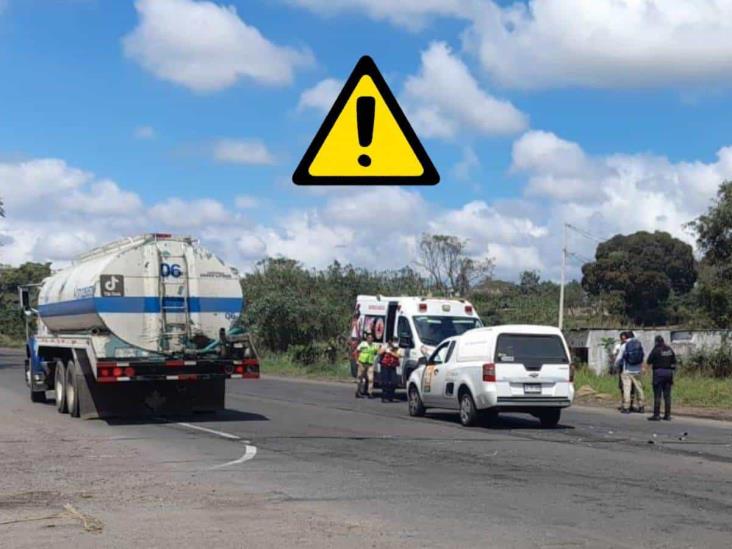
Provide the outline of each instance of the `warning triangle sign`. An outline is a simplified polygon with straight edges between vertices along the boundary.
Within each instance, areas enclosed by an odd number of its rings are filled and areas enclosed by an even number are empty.
[[[299,185],[434,185],[440,181],[439,175],[383,77],[372,59],[365,55],[358,62],[293,175],[293,182]]]

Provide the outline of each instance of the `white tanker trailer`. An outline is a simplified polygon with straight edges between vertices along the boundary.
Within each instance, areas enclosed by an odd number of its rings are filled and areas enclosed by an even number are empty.
[[[77,417],[99,417],[153,412],[158,414],[221,410],[224,406],[225,380],[231,378],[250,379],[259,377],[259,363],[253,344],[237,323],[244,304],[238,273],[191,238],[162,234],[148,234],[115,242],[83,255],[70,267],[47,278],[39,288],[37,308],[31,306],[28,287],[21,289],[21,302],[28,318],[37,317],[37,333],[29,334],[27,344],[26,379],[33,402],[45,402],[47,390],[54,390],[58,411]]]

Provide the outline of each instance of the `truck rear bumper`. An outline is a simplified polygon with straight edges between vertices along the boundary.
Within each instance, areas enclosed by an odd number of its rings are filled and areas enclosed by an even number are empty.
[[[97,383],[140,382],[192,381],[199,381],[222,379],[256,379],[260,377],[258,359],[235,360],[231,359],[201,360],[189,360],[179,359],[163,361],[118,361],[101,359],[96,364],[96,379]]]
[[[143,381],[135,383],[95,383],[92,379],[79,386],[80,417],[85,418],[111,418],[185,416],[198,412],[217,412],[225,409],[225,378],[204,380],[193,383],[172,383],[168,381]]]
[[[496,409],[500,411],[530,412],[539,408],[565,408],[571,406],[571,401],[565,397],[544,397],[539,396],[535,397],[497,397]]]

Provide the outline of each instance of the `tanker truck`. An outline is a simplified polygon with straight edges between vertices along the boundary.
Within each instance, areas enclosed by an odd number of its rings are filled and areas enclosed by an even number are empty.
[[[192,238],[165,234],[147,234],[114,242],[81,255],[71,266],[48,277],[36,291],[28,287],[20,288],[20,301],[27,319],[26,380],[32,402],[46,402],[46,391],[53,391],[57,410],[75,417],[102,417],[152,414],[161,415],[223,410],[225,403],[225,380],[230,379],[259,379],[259,363],[253,341],[239,323],[243,299],[238,273]],[[33,306],[31,296],[37,295],[37,306]]]

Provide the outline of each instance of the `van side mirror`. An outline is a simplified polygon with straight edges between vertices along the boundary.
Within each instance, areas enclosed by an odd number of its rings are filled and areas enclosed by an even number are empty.
[[[28,288],[22,288],[22,287],[18,289],[19,293],[19,300],[20,306],[23,311],[28,311],[31,309],[30,298],[30,294]]]
[[[404,334],[406,335],[400,335],[399,338],[399,347],[401,348],[410,349],[414,347],[414,344],[411,336]]]

